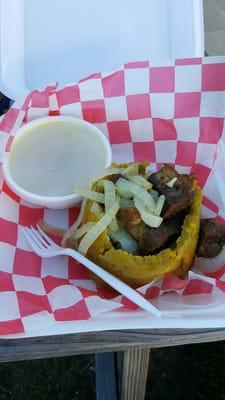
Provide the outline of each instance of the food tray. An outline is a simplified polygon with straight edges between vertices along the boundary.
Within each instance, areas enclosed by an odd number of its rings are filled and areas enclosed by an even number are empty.
[[[203,216],[217,216],[223,223],[225,219],[225,197],[223,173],[225,166],[224,150],[222,140],[224,136],[225,100],[225,83],[224,79],[225,57],[207,58],[178,59],[152,65],[149,61],[129,63],[111,73],[98,73],[77,83],[60,88],[55,84],[40,90],[35,90],[25,99],[16,102],[0,123],[1,162],[9,148],[17,129],[21,124],[41,116],[63,114],[83,118],[95,124],[102,130],[111,142],[114,162],[148,159],[154,167],[163,162],[172,162],[179,171],[187,172],[191,170],[195,173],[204,191],[204,199],[202,209]],[[58,211],[38,209],[25,203],[16,197],[6,186],[1,176],[0,213],[0,246],[1,285],[0,300],[0,334],[13,334],[18,337],[98,330],[140,328],[182,328],[225,327],[225,309],[224,278],[225,250],[213,260],[198,260],[194,270],[190,274],[188,296],[184,291],[179,280],[173,288],[179,293],[166,293],[172,286],[153,284],[165,294],[151,301],[165,313],[161,319],[140,310],[135,310],[127,304],[124,310],[115,310],[122,299],[101,300],[92,281],[88,280],[82,267],[67,264],[67,260],[58,258],[45,261],[32,254],[21,232],[21,226],[34,225],[40,217],[44,217],[46,222],[66,228],[75,218],[75,209]],[[77,299],[82,301],[77,307]]]

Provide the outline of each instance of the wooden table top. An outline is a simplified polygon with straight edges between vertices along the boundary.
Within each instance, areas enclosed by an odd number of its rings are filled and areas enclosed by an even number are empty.
[[[134,349],[151,347],[152,348],[207,342],[219,341],[225,339],[225,329],[220,328],[218,329],[155,329],[131,330],[95,332],[76,334],[57,335],[51,336],[16,339],[0,339],[0,361],[2,362],[56,357],[92,353],[132,350]]]

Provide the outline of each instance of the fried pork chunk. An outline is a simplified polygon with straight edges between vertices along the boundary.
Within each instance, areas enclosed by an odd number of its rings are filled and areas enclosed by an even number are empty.
[[[149,180],[153,185],[153,189],[159,193],[165,195],[165,204],[161,215],[164,219],[168,219],[173,217],[182,211],[188,210],[190,206],[193,199],[194,193],[192,187],[191,175],[181,174],[177,173],[174,168],[168,165],[165,165],[158,171],[150,175]],[[168,183],[174,178],[174,183],[171,188]]]
[[[223,247],[225,244],[225,227],[217,223],[215,219],[210,218],[208,219],[203,219],[201,220],[199,240],[198,246],[197,255],[201,257],[211,258],[217,256],[221,252]]]
[[[129,234],[137,241],[138,245],[138,252],[141,256],[145,256],[153,254],[163,248],[169,243],[180,235],[182,225],[181,216],[176,217],[165,221],[161,224],[159,228],[151,228],[146,225],[141,219],[139,212],[136,208],[131,207],[129,208],[121,208],[118,213],[117,217]]]

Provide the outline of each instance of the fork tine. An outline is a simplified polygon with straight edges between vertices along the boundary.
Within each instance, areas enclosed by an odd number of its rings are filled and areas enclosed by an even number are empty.
[[[36,249],[41,250],[43,247],[39,240],[37,240],[35,236],[34,236],[32,231],[28,228],[23,227],[23,232],[27,240],[33,249],[36,250]]]
[[[46,240],[48,244],[49,245],[51,245],[57,247],[61,247],[59,246],[40,228],[38,224],[36,225],[38,230],[40,233]]]
[[[35,235],[36,239],[44,246],[46,247],[44,248],[48,248],[49,246],[49,244],[41,234],[35,229],[31,226],[30,227],[31,231],[32,230],[33,235]]]

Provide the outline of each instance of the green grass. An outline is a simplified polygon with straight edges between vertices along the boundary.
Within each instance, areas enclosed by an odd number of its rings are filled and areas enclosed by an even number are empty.
[[[190,345],[160,349],[156,349],[152,350],[152,361],[149,373],[148,389],[147,393],[146,400],[199,400],[225,400],[225,342]]]
[[[148,384],[146,396],[146,400],[225,400],[225,342],[191,345],[152,350],[151,355]],[[95,379],[93,361],[93,356],[79,356],[71,357],[0,364],[0,400],[95,400]]]
[[[19,362],[0,364],[0,399],[3,400],[78,400],[90,400],[95,399],[95,380],[94,373],[91,368],[93,361],[93,356],[79,356],[75,357],[71,357],[52,359],[29,361]]]

